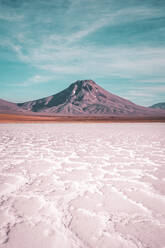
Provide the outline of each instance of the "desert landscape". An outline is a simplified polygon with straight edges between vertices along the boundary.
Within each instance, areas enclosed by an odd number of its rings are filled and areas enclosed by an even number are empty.
[[[0,248],[165,248],[165,21],[165,1],[161,0],[32,0],[0,0],[0,148]]]
[[[0,248],[44,248],[48,247],[79,248],[165,248],[165,190],[164,158],[165,150],[165,128],[164,123],[56,123],[47,124],[35,123],[13,124],[0,124],[0,224]]]

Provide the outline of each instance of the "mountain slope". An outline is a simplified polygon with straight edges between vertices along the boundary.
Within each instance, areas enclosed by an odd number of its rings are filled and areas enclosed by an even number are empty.
[[[150,108],[157,109],[161,109],[165,110],[165,102],[160,102],[162,103],[153,104],[155,105],[150,106]]]
[[[21,108],[15,103],[9,102],[2,99],[0,99],[0,113],[19,113],[26,112],[25,110]]]
[[[121,116],[150,116],[161,115],[161,112],[140,106],[137,105],[125,99],[110,93],[91,80],[79,80],[74,83],[72,83],[69,87],[58,93],[54,95],[48,97],[33,101],[23,103],[19,103],[18,106],[26,110],[36,112],[52,113],[56,114],[67,115],[98,115]]]

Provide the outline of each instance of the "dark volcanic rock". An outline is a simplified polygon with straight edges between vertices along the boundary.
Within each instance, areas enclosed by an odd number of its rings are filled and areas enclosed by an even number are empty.
[[[102,116],[106,115],[111,116],[158,116],[163,114],[157,110],[152,110],[149,108],[139,106],[123,98],[117,96],[105,90],[101,87],[91,80],[78,80],[67,88],[60,92],[54,95],[48,97],[33,101],[23,103],[19,103],[18,106],[28,111],[50,113],[65,115],[96,115]]]

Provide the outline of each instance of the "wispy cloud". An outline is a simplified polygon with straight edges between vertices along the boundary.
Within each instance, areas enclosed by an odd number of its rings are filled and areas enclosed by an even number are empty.
[[[18,12],[16,8],[12,15],[5,14],[5,18],[12,17],[10,18],[21,17],[20,15],[21,9],[24,14],[24,22],[17,25],[17,29],[8,30],[9,33],[7,38],[10,39],[10,48],[17,53],[18,57],[24,62],[31,62],[33,66],[35,60],[38,65],[38,61],[52,61],[57,58],[64,56],[63,60],[68,59],[68,56],[73,56],[73,60],[76,60],[75,56],[79,55],[84,58],[83,54],[86,50],[92,57],[95,57],[93,51],[100,54],[104,54],[106,60],[107,58],[106,54],[108,54],[109,58],[114,57],[113,49],[116,51],[118,56],[117,48],[121,54],[126,51],[121,47],[109,49],[112,45],[105,49],[101,47],[95,48],[89,44],[87,45],[83,45],[83,39],[103,27],[117,25],[121,23],[128,23],[133,21],[164,16],[164,11],[160,8],[145,6],[145,4],[131,6],[131,1],[129,6],[124,6],[119,4],[117,8],[114,8],[114,1],[110,0],[108,5],[106,1],[95,1],[95,5],[92,0],[88,1],[71,1],[71,4],[67,4],[66,11],[63,5],[65,2],[55,1],[57,2],[51,1],[49,2],[38,0],[33,4],[33,8],[29,8],[28,2],[24,2]],[[45,16],[45,12],[43,8],[39,8],[36,16],[36,3],[45,8],[49,8],[49,16]],[[50,23],[51,27],[47,28],[39,24]],[[127,62],[129,66],[133,67],[133,63]],[[55,14],[52,9],[56,8]],[[137,51],[135,56],[138,56]],[[131,48],[129,53],[132,52]]]
[[[151,29],[153,39],[158,34],[163,37],[164,26],[161,21],[164,17],[164,5],[156,5],[151,2],[134,0],[127,0],[127,4],[122,0],[117,2],[113,0],[108,1],[104,0],[73,0],[69,1],[53,0],[47,0],[23,1],[18,2],[16,7],[16,1],[9,1],[5,4],[0,4],[1,9],[0,18],[4,23],[0,25],[0,29],[3,37],[0,41],[0,46],[15,54],[15,59],[36,69],[34,76],[17,84],[18,85],[27,86],[35,84],[46,83],[54,78],[58,80],[61,75],[73,75],[77,78],[97,78],[101,77],[110,81],[113,77],[131,80],[136,84],[137,89],[149,83],[155,84],[164,83],[165,75],[165,45],[155,46],[149,38],[144,38],[146,25]],[[131,43],[122,43],[122,36],[123,32],[128,40],[132,34],[135,40]],[[115,42],[112,45],[110,37],[113,28]],[[136,39],[139,33],[141,38],[139,43]],[[93,38],[94,34],[98,34],[97,38]],[[134,31],[129,34],[129,28]],[[155,23],[159,22],[159,25],[153,24],[154,19]],[[98,36],[100,31],[103,37]],[[116,31],[118,27],[120,27],[120,31]],[[152,94],[146,92],[142,94]],[[43,71],[41,74],[37,71]],[[142,93],[143,90],[136,94]],[[7,60],[11,60],[8,56]],[[130,94],[133,94],[133,90]]]
[[[164,101],[165,87],[165,85],[157,85],[153,86],[148,85],[140,87],[139,88],[135,87],[131,87],[127,92],[123,94],[124,97],[129,99],[132,100],[132,101],[145,106],[150,106],[155,103],[159,102]]]
[[[8,47],[14,51],[22,62],[31,64],[33,66],[50,72],[72,74],[92,74],[98,76],[107,76],[118,75],[127,78],[132,78],[138,75],[140,77],[144,76],[155,75],[160,79],[164,75],[165,67],[165,48],[156,48],[137,45],[131,47],[121,45],[104,47],[104,43],[97,46],[83,41],[87,36],[95,32],[99,29],[105,26],[117,25],[122,22],[128,23],[134,20],[145,19],[152,17],[158,17],[162,15],[162,10],[157,8],[147,8],[147,6],[143,6],[136,8],[136,6],[132,7],[113,10],[112,4],[109,8],[105,8],[104,3],[99,10],[100,16],[96,11],[92,11],[92,17],[90,13],[92,9],[91,1],[89,4],[87,10],[86,8],[87,13],[81,13],[82,3],[83,2],[79,1],[68,7],[63,25],[66,24],[69,31],[63,32],[64,31],[59,32],[58,29],[47,33],[46,28],[42,33],[42,28],[37,38],[38,30],[36,32],[36,38],[33,37],[35,30],[34,28],[28,33],[26,29],[28,24],[24,23],[25,27],[20,32],[19,28],[12,34],[7,43]],[[53,23],[53,21],[58,23],[58,18],[53,19],[53,17],[50,13],[49,21]],[[65,23],[68,17],[72,17],[69,23]],[[77,13],[76,25],[74,21],[76,11]],[[95,2],[98,8],[99,3]]]
[[[133,47],[128,47],[116,46],[109,48],[90,46],[67,46],[62,45],[54,46],[50,45],[50,48],[47,44],[45,47],[43,46],[33,49],[29,49],[29,54],[26,56],[23,55],[19,47],[15,47],[15,51],[18,49],[17,53],[22,61],[30,63],[34,66],[41,68],[47,71],[61,72],[74,74],[84,72],[88,73],[92,72],[96,75],[106,76],[117,75],[125,77],[132,78],[138,75],[138,77],[146,76],[151,77],[152,74],[157,77],[157,82],[162,81],[162,77],[165,71],[165,48],[157,48]]]
[[[155,84],[160,83],[164,83],[165,85],[165,77],[163,78],[162,78],[156,77],[158,78],[153,78],[143,79],[139,80],[139,82],[144,83],[157,83]]]
[[[49,76],[44,76],[40,74],[41,75],[38,74],[34,75],[34,76],[30,78],[25,81],[17,83],[14,83],[11,85],[27,87],[31,85],[43,83],[45,83],[53,79],[55,77]]]
[[[100,47],[84,45],[71,45],[73,46],[62,44],[55,45],[44,42],[38,47],[29,47],[24,54],[24,48],[20,45],[16,45],[10,42],[6,43],[13,51],[15,51],[19,59],[24,63],[28,63],[34,67],[41,69],[47,72],[58,74],[64,73],[62,74],[83,75],[88,76],[93,75],[96,77],[107,76],[105,77],[117,76],[125,78],[129,78],[134,79],[142,83],[153,83],[160,82],[164,83],[165,73],[165,48],[153,48],[138,46],[135,47],[117,46],[107,48],[100,46]]]
[[[14,13],[14,14],[9,13],[5,13],[1,12],[0,15],[0,20],[9,21],[10,22],[15,21],[19,21],[23,19],[24,17],[25,16]]]
[[[165,93],[165,85],[157,85],[153,86],[150,86],[146,87],[148,86],[143,86],[141,90],[145,90],[153,94],[156,92],[161,93]]]

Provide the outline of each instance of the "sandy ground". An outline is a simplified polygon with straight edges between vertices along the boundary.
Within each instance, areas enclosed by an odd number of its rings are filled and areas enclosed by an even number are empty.
[[[131,123],[129,122],[135,123],[140,122],[144,123],[149,122],[165,122],[165,111],[162,116],[148,117],[142,117],[138,116],[134,117],[126,116],[122,117],[118,116],[91,116],[67,116],[55,115],[57,116],[52,115],[48,115],[44,113],[43,114],[39,113],[33,113],[33,115],[27,113],[26,115],[18,114],[8,114],[0,113],[0,123],[54,123],[61,122],[65,123],[65,122],[69,123],[78,122],[91,122],[96,123],[119,122],[124,122]]]
[[[0,124],[0,248],[165,248],[165,123],[135,123],[78,124],[59,124]]]

